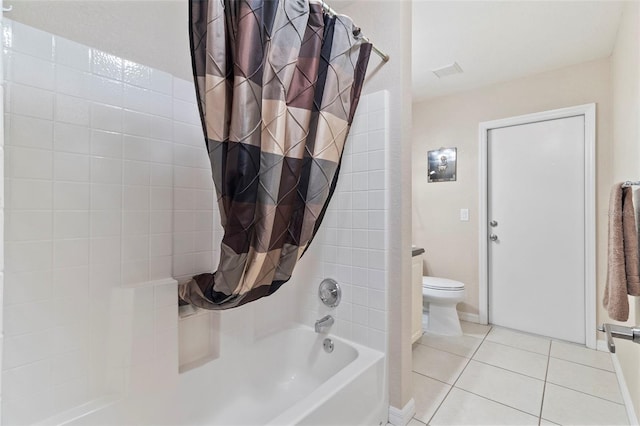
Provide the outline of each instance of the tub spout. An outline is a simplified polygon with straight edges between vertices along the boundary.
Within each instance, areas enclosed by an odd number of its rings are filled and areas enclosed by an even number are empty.
[[[334,323],[334,319],[331,315],[327,315],[322,318],[316,321],[315,324],[315,332],[318,333],[322,333],[327,331]]]

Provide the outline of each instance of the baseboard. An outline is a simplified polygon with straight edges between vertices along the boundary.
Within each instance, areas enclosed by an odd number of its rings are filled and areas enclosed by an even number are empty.
[[[390,405],[389,408],[389,424],[396,426],[404,426],[408,424],[414,416],[415,412],[415,401],[412,397],[403,408],[399,409]]]
[[[605,352],[609,352],[609,349],[606,341],[604,340],[597,340],[596,346],[596,350]]]
[[[422,328],[423,327],[421,324],[421,328],[417,332],[412,335],[412,344],[417,342],[422,336],[424,332]]]
[[[634,402],[632,398],[623,375],[622,368],[617,356],[614,352],[612,355],[611,353],[615,372],[619,383],[622,396],[625,407],[630,425],[639,425],[638,419],[635,412]],[[599,347],[601,342],[606,346],[606,342],[598,340],[598,345]]]
[[[468,312],[457,311],[459,319],[463,321],[475,323],[480,323],[479,315],[477,314],[468,313]],[[427,308],[423,308],[423,314],[429,314],[429,309]]]
[[[480,323],[479,316],[478,314],[474,314],[465,312],[458,311],[458,315],[460,320],[470,322],[476,323]]]

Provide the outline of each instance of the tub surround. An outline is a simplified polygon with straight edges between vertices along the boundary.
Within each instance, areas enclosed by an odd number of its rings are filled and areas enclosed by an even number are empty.
[[[216,424],[233,425],[259,424],[280,425],[307,424],[378,424],[386,414],[386,408],[380,403],[384,401],[384,353],[334,337],[334,352],[326,353],[321,345],[326,335],[319,335],[309,327],[299,326],[256,339],[251,346],[251,352],[240,346],[227,352],[216,361],[180,375],[176,387],[154,390],[146,394],[119,401],[91,414],[69,421],[69,425],[127,424],[134,417],[137,425],[169,425],[173,424],[208,425]],[[243,366],[240,374],[237,366]],[[212,400],[216,408],[212,410]]]
[[[209,168],[191,82],[4,18],[3,27],[5,98],[6,278],[4,296],[4,340],[2,418],[4,424],[29,424],[101,397],[171,385],[177,378],[178,333],[177,328],[176,279],[211,269],[216,254],[212,245],[217,220]]]
[[[345,367],[346,374],[363,373],[339,383],[366,383],[362,389],[378,392],[375,405],[366,405],[376,424],[386,420],[388,405],[386,362],[387,342],[387,190],[388,96],[384,91],[362,97],[343,159],[340,182],[320,232],[297,268],[290,287],[246,307],[196,317],[201,325],[191,328],[212,337],[206,346],[181,353],[186,373],[178,375],[179,333],[175,282],[212,269],[221,232],[195,100],[193,84],[161,72],[6,19],[3,24],[7,94],[6,136],[11,167],[6,172],[7,204],[7,269],[4,306],[5,320],[2,419],[5,424],[51,421],[58,424],[96,410],[108,418],[116,414],[104,405],[123,407],[161,389],[169,394],[179,388],[186,375],[214,365],[231,354],[245,352],[260,338],[301,323],[309,325],[326,313],[318,304],[317,285],[323,277],[335,277],[345,292],[331,333],[354,341],[359,353],[372,353],[371,369]],[[353,401],[327,397],[326,401],[348,417],[344,404]],[[298,310],[282,310],[282,306],[298,306]]]
[[[300,300],[305,302],[299,305],[298,322],[313,325],[315,321],[327,314],[333,315],[337,321],[330,331],[336,335],[387,353],[388,323],[388,246],[389,236],[388,223],[390,214],[387,163],[389,132],[387,124],[390,111],[388,92],[381,91],[361,97],[344,153],[338,182],[321,227],[306,254],[302,257],[290,284],[300,290]],[[318,286],[324,278],[333,278],[340,284],[343,294],[340,306],[332,308],[325,307],[318,297]]]

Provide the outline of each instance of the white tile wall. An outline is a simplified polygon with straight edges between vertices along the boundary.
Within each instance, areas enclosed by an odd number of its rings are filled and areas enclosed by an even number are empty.
[[[221,233],[208,160],[200,129],[193,84],[156,70],[5,19],[3,25],[6,162],[5,175],[6,211],[6,281],[4,285],[4,347],[2,365],[2,421],[7,424],[32,423],[107,393],[135,393],[176,383],[178,368],[178,328],[175,284],[169,278],[184,280],[198,273],[215,270]],[[310,325],[328,311],[337,317],[334,333],[386,352],[387,309],[386,194],[387,93],[363,96],[344,156],[340,182],[319,235],[295,271],[294,278],[273,296],[233,310],[208,314],[219,352],[236,345],[251,345],[252,340],[297,321]],[[334,277],[343,287],[343,302],[337,310],[323,308],[317,298],[317,286],[323,277]],[[4,274],[0,263],[0,288]]]
[[[385,352],[387,348],[387,234],[386,219],[389,212],[387,201],[387,187],[388,95],[385,90],[362,97],[345,149],[338,184],[321,228],[301,264],[297,268],[291,283],[301,290],[303,303],[298,313],[298,320],[311,327],[318,318],[328,313],[336,318],[333,333]],[[317,288],[323,278],[333,278],[339,282],[343,293],[341,305],[332,309],[323,306],[317,295]]]
[[[193,84],[159,71],[6,19],[3,24],[6,162],[1,160],[6,190],[6,284],[4,288],[4,359],[2,363],[2,421],[6,424],[32,423],[104,394],[114,392],[141,392],[177,380],[178,352],[176,287],[172,277],[184,278],[213,269],[218,247],[212,242],[218,230],[209,163],[200,128]],[[0,290],[4,268],[0,263]],[[0,189],[0,209],[5,203]]]

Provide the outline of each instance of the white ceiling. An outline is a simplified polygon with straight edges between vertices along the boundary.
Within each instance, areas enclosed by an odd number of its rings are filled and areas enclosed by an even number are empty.
[[[422,1],[413,2],[413,86],[414,100],[423,100],[563,67],[610,56],[613,48],[624,2],[613,1]],[[430,71],[457,62],[463,69],[464,73],[439,79]]]

